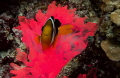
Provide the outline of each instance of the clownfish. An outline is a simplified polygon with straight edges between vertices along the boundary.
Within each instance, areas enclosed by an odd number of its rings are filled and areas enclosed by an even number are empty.
[[[41,36],[37,36],[36,35],[35,40],[38,44],[40,42],[42,45],[42,50],[45,50],[51,47],[51,45],[55,45],[55,41],[56,41],[58,35],[64,35],[69,34],[73,32],[71,28],[73,28],[73,25],[65,25],[61,26],[61,24],[59,20],[58,19],[54,19],[54,18],[52,15],[46,22],[42,28],[42,31]]]

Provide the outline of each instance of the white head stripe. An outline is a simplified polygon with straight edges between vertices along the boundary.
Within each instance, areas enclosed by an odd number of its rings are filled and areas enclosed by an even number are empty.
[[[54,21],[51,17],[47,20],[51,19],[50,20],[52,21],[53,27],[52,39],[50,45],[54,42],[54,40],[56,32]]]

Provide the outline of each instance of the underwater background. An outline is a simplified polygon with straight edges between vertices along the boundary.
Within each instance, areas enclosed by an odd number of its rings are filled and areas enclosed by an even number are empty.
[[[0,0],[0,78],[120,78],[120,21],[120,0]],[[61,26],[59,28],[63,26],[61,29],[60,34],[58,33],[55,47],[52,45],[44,51],[42,50],[43,46],[35,41],[36,36],[41,36],[42,31],[42,27],[43,27],[45,23],[52,15],[56,19],[57,19],[61,22]]]

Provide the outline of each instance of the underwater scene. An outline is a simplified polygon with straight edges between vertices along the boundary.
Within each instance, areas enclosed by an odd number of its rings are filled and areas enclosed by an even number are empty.
[[[120,0],[0,0],[0,78],[120,78]]]

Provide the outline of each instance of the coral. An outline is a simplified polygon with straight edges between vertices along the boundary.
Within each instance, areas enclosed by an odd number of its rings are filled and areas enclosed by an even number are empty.
[[[101,6],[101,10],[105,12],[109,12],[113,10],[114,8],[114,6],[112,5],[106,5],[104,2]]]
[[[13,39],[11,36],[11,26],[10,28],[11,24],[13,24],[12,20],[14,20],[12,18],[5,13],[4,13],[0,15],[0,49],[1,51],[4,50],[2,51],[7,50],[11,47],[9,47]]]
[[[120,39],[119,34],[119,30],[120,22],[119,24],[120,18],[120,9],[119,11],[120,4],[120,0],[102,0],[103,4],[102,2],[101,9],[105,14],[106,15],[102,16],[103,20],[101,23],[100,28],[100,33],[99,37],[102,39],[100,40],[102,49],[104,50],[109,59],[113,60],[114,61],[119,61],[119,57],[117,57],[119,56],[119,52],[116,50],[114,49],[118,48],[119,50],[119,45],[115,44],[118,43],[119,43]],[[113,42],[114,40],[114,44]],[[118,56],[116,55],[118,54]]]
[[[81,74],[76,78],[86,78],[86,74]],[[65,76],[64,76],[63,78],[69,78]]]
[[[23,52],[19,49],[17,49],[18,54],[17,54],[16,58],[18,61],[22,61],[24,64],[25,65],[18,66],[17,64],[11,63],[11,65],[14,69],[15,70],[11,70],[11,73],[16,75],[17,76],[11,78],[39,78],[43,77],[48,78],[55,78],[60,71],[63,66],[65,66],[65,64],[75,56],[85,49],[87,44],[87,40],[88,36],[94,36],[95,30],[96,32],[97,27],[96,23],[87,22],[85,25],[84,20],[87,18],[79,18],[77,14],[75,14],[76,9],[67,9],[67,6],[62,7],[60,4],[58,6],[54,5],[56,4],[54,1],[53,3],[49,5],[47,10],[45,14],[40,10],[37,12],[35,17],[36,21],[33,19],[26,19],[26,17],[22,16],[20,16],[18,17],[20,25],[17,27],[14,28],[22,31],[22,36],[23,34],[22,40],[28,48],[30,50],[28,54],[24,52]],[[38,35],[40,36],[42,31],[41,30],[42,27],[48,18],[50,18],[50,16],[54,16],[54,18],[60,20],[62,26],[63,25],[69,24],[74,26],[73,30],[74,32],[70,34],[66,35],[59,35],[56,43],[56,47],[54,48],[52,48],[52,47],[44,51],[42,51],[41,43],[37,44],[34,39],[36,35]],[[74,47],[71,46],[75,45],[74,46]]]
[[[81,3],[81,1],[77,0],[69,0],[69,2],[77,4]]]
[[[88,74],[79,74],[77,78],[97,78],[96,74],[97,72],[97,68],[95,67],[91,69],[86,73]],[[66,76],[65,76],[62,78],[70,78]],[[59,78],[58,76],[57,78]]]
[[[120,51],[120,47],[119,43],[118,43],[114,41],[108,40],[109,39],[106,40],[101,42],[101,46],[102,48],[105,52],[109,59],[113,60],[114,61],[120,61],[120,57],[118,56],[120,56],[120,52],[118,51]]]
[[[120,2],[119,0],[102,0],[106,5],[114,7],[117,9],[119,9],[120,5],[119,6]],[[110,9],[110,8],[109,7],[109,9]]]
[[[120,25],[119,22],[120,21],[119,17],[120,19],[119,14],[119,10],[118,5],[119,7],[120,1],[118,0],[113,1],[115,0],[102,0],[102,2],[103,2],[101,6],[101,10],[103,11],[103,15],[102,17],[101,15],[102,21],[100,24],[100,31],[101,35],[109,39],[110,38],[112,38],[119,37],[115,34],[117,33],[114,33],[113,29],[117,29],[115,28]]]
[[[117,41],[120,41],[120,27],[118,26],[119,27],[115,27],[113,30],[113,32],[117,39]]]
[[[120,10],[118,9],[119,10],[115,10],[115,11],[111,13],[110,17],[112,21],[113,22],[117,25],[120,26],[120,21],[119,23],[120,19]]]

